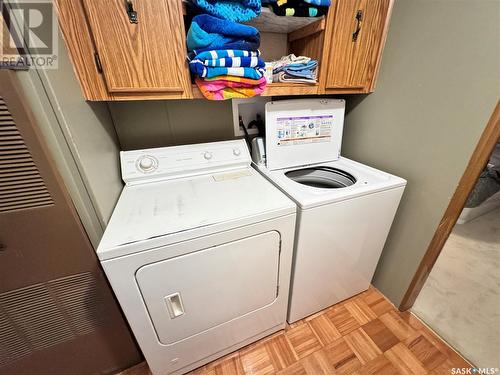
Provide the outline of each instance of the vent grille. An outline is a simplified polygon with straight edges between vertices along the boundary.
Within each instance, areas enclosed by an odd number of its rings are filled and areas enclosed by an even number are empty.
[[[42,178],[22,137],[17,128],[13,118],[8,109],[4,100],[0,96],[0,213],[15,210],[54,205],[54,203],[50,194]]]
[[[46,285],[40,284],[2,294],[0,298],[0,302],[2,306],[15,325],[20,328],[33,350],[40,350],[65,341],[71,339],[73,335],[67,324],[64,324],[64,316],[53,299]]]
[[[12,323],[0,309],[0,366],[4,366],[14,360],[28,355],[32,352],[26,340],[21,336]]]
[[[93,332],[97,326],[104,325],[106,314],[104,296],[100,293],[96,293],[97,287],[95,279],[91,274],[83,274],[52,281],[48,284],[64,308],[72,324],[76,334],[81,335]]]
[[[82,273],[11,291],[0,294],[0,367],[38,350],[42,350],[92,332],[105,325],[107,321],[104,298],[93,274],[89,273]]]

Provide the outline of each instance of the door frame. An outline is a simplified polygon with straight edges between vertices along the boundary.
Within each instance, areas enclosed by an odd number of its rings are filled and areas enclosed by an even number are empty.
[[[495,108],[480,138],[464,172],[434,235],[404,296],[399,307],[400,312],[410,309],[414,304],[442,250],[464,207],[467,200],[487,162],[496,144],[500,138],[500,100],[498,100]]]

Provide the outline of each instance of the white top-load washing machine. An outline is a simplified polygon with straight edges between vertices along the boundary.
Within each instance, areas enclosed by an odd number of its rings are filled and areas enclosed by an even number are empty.
[[[298,208],[292,279],[288,317],[288,322],[293,322],[368,289],[406,184],[405,180],[340,156],[340,152],[344,119],[345,101],[334,99],[301,99],[270,102],[266,104],[266,164],[256,168],[297,203]]]
[[[154,375],[181,374],[285,327],[292,256],[296,205],[250,166],[251,160],[245,141],[232,141],[121,152],[122,177],[126,183],[97,251],[98,256],[125,315]]]

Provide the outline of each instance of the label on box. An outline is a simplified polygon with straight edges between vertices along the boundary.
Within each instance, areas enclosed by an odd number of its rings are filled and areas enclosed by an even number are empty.
[[[330,142],[333,125],[333,115],[319,115],[317,116],[309,116],[285,117],[277,118],[277,142],[278,146],[288,146],[309,143]]]

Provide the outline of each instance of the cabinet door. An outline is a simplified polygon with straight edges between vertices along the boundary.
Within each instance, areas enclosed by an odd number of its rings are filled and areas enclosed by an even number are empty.
[[[378,69],[379,61],[384,42],[390,7],[392,6],[392,0],[338,0],[336,5],[335,14],[330,30],[332,30],[327,74],[325,88],[343,88],[356,90],[371,91],[373,86],[372,82]]]
[[[182,5],[180,0],[132,0],[128,2],[123,0],[84,0],[84,6],[97,50],[108,90],[112,93],[153,93],[165,92],[179,95],[189,91],[190,82],[185,58],[186,52],[184,44],[184,29],[182,15]],[[137,14],[137,23],[132,23],[127,12],[128,3]]]

